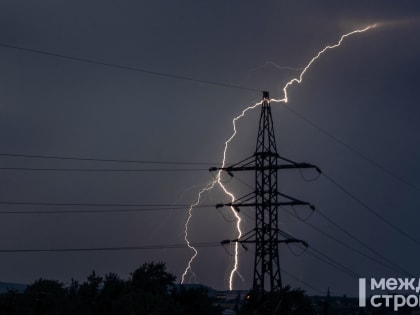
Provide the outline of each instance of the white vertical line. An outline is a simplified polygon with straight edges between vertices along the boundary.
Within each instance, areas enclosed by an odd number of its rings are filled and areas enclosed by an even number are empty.
[[[359,278],[359,307],[366,307],[366,279],[364,278]]]

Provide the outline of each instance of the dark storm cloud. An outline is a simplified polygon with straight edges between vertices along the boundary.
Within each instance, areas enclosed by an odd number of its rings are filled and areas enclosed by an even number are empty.
[[[418,151],[418,105],[419,5],[411,1],[354,1],[350,2],[324,1],[206,2],[187,1],[57,2],[3,1],[0,5],[0,42],[13,45],[106,62],[269,90],[274,97],[282,97],[282,86],[296,72],[260,66],[271,60],[282,66],[302,67],[324,46],[335,42],[341,34],[377,21],[384,23],[383,27],[349,38],[340,49],[328,53],[306,74],[302,85],[289,88],[289,105],[335,136],[406,180],[419,186]],[[224,142],[232,131],[231,119],[245,107],[261,99],[259,93],[224,88],[151,76],[9,49],[0,48],[0,128],[1,152],[149,160],[220,162]],[[160,213],[59,215],[2,215],[0,248],[30,248],[91,247],[183,243],[185,211],[174,210]],[[73,173],[20,173],[9,171],[1,176],[0,200],[31,201],[165,204],[192,202],[199,187],[212,179],[207,172],[85,174]],[[315,163],[383,215],[415,235],[419,201],[415,191],[381,171],[279,105],[272,105],[279,151],[295,160]],[[146,260],[168,261],[169,270],[180,275],[191,253],[187,249],[155,252],[40,254],[1,254],[0,280],[28,282],[40,276],[69,280],[71,276],[81,279],[94,268],[101,272],[115,271],[125,276]],[[325,179],[307,185],[298,176],[281,178],[281,187],[288,193],[312,202],[346,228],[407,269],[414,271],[418,259],[411,254],[417,247],[377,220]],[[283,268],[322,289],[330,286],[334,293],[353,292],[356,281],[306,255],[296,258],[285,248],[281,248]],[[281,223],[288,231],[367,276],[388,272],[354,255],[284,213]],[[191,226],[192,242],[218,241],[232,237],[231,224],[212,208],[196,209]],[[222,248],[203,249],[193,267],[200,281],[218,288],[225,287],[223,276],[231,259]],[[229,153],[229,161],[233,162],[251,154],[255,144],[258,109],[237,123],[239,132]],[[3,158],[1,166],[99,168],[117,168],[115,164]],[[238,282],[238,288],[250,288],[253,254],[247,253],[241,256],[244,283]],[[353,242],[315,214],[309,222],[348,242]],[[225,197],[219,192],[205,196],[203,204],[215,204]],[[233,179],[229,186],[239,194],[249,189]],[[1,206],[3,210],[24,210],[28,207]],[[252,228],[253,221],[245,220],[245,228]],[[320,279],[319,274],[332,274]]]

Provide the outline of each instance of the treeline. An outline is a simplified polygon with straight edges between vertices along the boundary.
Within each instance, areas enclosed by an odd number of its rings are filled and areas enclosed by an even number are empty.
[[[314,306],[302,289],[291,289],[288,285],[279,292],[267,294],[262,302],[258,302],[251,290],[244,300],[241,300],[239,295],[233,301],[219,300],[209,297],[207,290],[203,287],[186,288],[179,285],[175,285],[176,277],[167,271],[165,263],[152,263],[144,264],[131,273],[128,280],[121,279],[117,274],[111,273],[101,276],[92,271],[85,281],[80,283],[72,279],[70,284],[66,286],[60,281],[40,278],[26,288],[24,292],[20,292],[13,290],[0,295],[0,315],[75,315],[209,315],[221,315],[223,310],[220,304],[234,309],[237,315],[252,315],[256,314],[309,315],[316,314]]]
[[[102,277],[93,271],[82,284],[74,280],[66,288],[63,283],[56,280],[40,279],[29,285],[24,292],[17,292],[12,290],[7,293],[0,295],[0,314],[9,315],[16,314],[41,315],[64,314],[94,315],[98,314],[111,315],[155,315],[159,314],[176,315],[201,314],[205,315],[222,314],[221,309],[213,304],[212,299],[208,297],[207,290],[200,288],[187,290],[181,286],[175,286],[176,277],[167,271],[165,263],[145,263],[133,272],[128,280],[124,280],[114,273],[109,273]]]

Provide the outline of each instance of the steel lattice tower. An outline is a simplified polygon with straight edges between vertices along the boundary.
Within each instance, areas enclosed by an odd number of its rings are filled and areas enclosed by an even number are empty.
[[[278,171],[284,169],[315,168],[320,172],[316,166],[305,163],[297,163],[282,157],[277,152],[276,143],[269,96],[269,92],[263,92],[256,149],[254,154],[238,163],[222,168],[213,168],[209,170],[224,170],[233,177],[235,171],[255,171],[255,190],[231,203],[215,205],[217,207],[230,206],[239,211],[241,207],[255,207],[255,228],[245,234],[239,239],[222,241],[222,244],[233,242],[238,242],[242,244],[249,243],[255,244],[254,270],[253,277],[253,293],[256,300],[262,302],[267,293],[280,292],[282,285],[278,244],[283,243],[290,243],[297,242],[307,246],[306,242],[295,238],[278,228],[278,206],[306,205],[314,209],[312,205],[306,202],[296,199],[278,191]]]
[[[274,291],[282,288],[280,269],[278,246],[279,241],[278,234],[278,211],[277,207],[278,201],[277,173],[278,169],[278,157],[268,92],[264,92],[260,118],[255,156],[255,205],[256,211],[255,216],[256,220],[255,233],[255,253],[253,287],[254,291],[258,292],[264,290],[266,278],[269,282],[270,291]]]

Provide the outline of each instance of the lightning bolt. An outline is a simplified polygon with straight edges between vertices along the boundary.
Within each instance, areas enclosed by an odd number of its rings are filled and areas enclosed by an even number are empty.
[[[195,258],[197,257],[198,253],[197,249],[193,246],[191,244],[189,240],[188,233],[188,228],[193,215],[193,211],[194,207],[198,206],[201,200],[203,194],[208,191],[212,190],[217,182],[218,181],[214,180],[208,184],[201,190],[199,192],[195,202],[190,206],[188,210],[188,214],[184,227],[184,239],[187,245],[187,247],[193,251],[193,254],[189,260],[186,268],[182,275],[181,280],[181,284],[183,284],[188,273],[191,273],[194,278],[196,276],[192,270],[192,264]]]
[[[340,46],[344,40],[346,38],[357,33],[362,33],[377,26],[377,24],[372,24],[362,29],[358,29],[343,35],[342,35],[337,43],[333,45],[329,45],[325,47],[320,51],[318,52],[316,56],[312,58],[309,62],[304,68],[300,74],[298,78],[294,78],[292,79],[288,82],[286,84],[283,88],[283,92],[284,98],[282,99],[272,99],[269,101],[276,102],[282,102],[287,103],[288,101],[288,97],[287,90],[291,85],[295,83],[299,84],[303,81],[303,77],[315,61],[319,59],[326,51],[336,48]]]
[[[215,178],[209,183],[199,192],[195,202],[190,207],[188,210],[188,216],[185,224],[184,237],[186,243],[189,249],[193,250],[193,254],[188,262],[187,266],[182,276],[181,283],[184,283],[186,275],[190,273],[194,276],[191,266],[198,254],[197,249],[189,243],[188,228],[193,215],[193,210],[200,202],[203,194],[212,190],[215,186],[219,186],[223,191],[230,198],[232,203],[236,200],[234,194],[227,189],[222,182],[221,179],[222,170],[219,170],[216,174]],[[346,34],[342,35],[336,44],[326,46],[315,55],[301,71],[298,77],[296,77],[287,82],[283,88],[283,99],[270,99],[269,102],[282,103],[288,103],[288,88],[294,84],[299,84],[303,81],[303,77],[313,64],[326,52],[331,49],[339,47],[346,38],[355,34],[365,32],[373,28],[377,27],[377,24],[373,24],[364,28],[355,30]],[[233,133],[225,142],[221,169],[226,166],[227,153],[230,142],[234,139],[237,133],[236,123],[249,111],[254,109],[261,105],[264,102],[262,101],[244,109],[241,114],[232,119]],[[234,250],[234,264],[229,276],[229,289],[233,290],[233,282],[235,275],[237,275],[242,278],[239,272],[239,243],[235,241]],[[229,207],[236,221],[236,230],[237,238],[240,239],[243,233],[242,234],[241,224],[242,220],[237,211],[233,207]]]
[[[189,243],[188,232],[188,227],[193,214],[193,208],[199,205],[203,194],[213,189],[217,185],[223,190],[225,194],[229,196],[233,203],[236,199],[233,193],[229,192],[222,182],[221,179],[222,170],[218,170],[214,179],[214,180],[209,183],[201,190],[199,192],[195,202],[189,207],[187,219],[185,225],[184,234],[184,238],[188,248],[192,250],[193,254],[189,261],[185,270],[181,278],[181,284],[183,284],[188,273],[194,275],[191,266],[198,253],[197,249]],[[233,127],[233,134],[225,141],[222,164],[221,168],[225,168],[226,164],[227,152],[230,142],[233,140],[237,133],[236,122],[240,119],[245,116],[246,112],[253,109],[262,104],[262,101],[261,101],[243,110],[241,114],[233,119],[232,123]],[[233,283],[233,277],[238,271],[239,262],[238,258],[239,250],[239,244],[235,242],[234,251],[234,266],[229,277],[229,287],[232,291]],[[242,220],[237,212],[233,207],[229,207],[236,221],[236,229],[238,232],[238,239],[242,236],[241,224]]]

